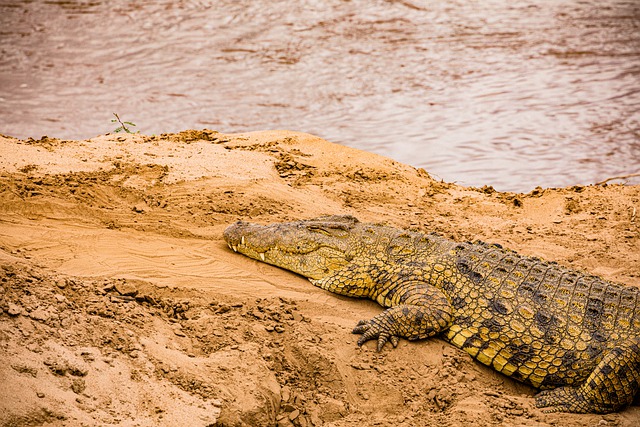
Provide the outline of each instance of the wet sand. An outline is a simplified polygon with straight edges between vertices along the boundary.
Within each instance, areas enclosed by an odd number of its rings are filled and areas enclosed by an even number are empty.
[[[640,186],[608,185],[535,190],[527,194],[495,192],[491,187],[468,188],[433,179],[428,172],[380,156],[331,143],[311,135],[282,130],[228,135],[210,131],[187,131],[156,136],[110,134],[82,141],[0,139],[0,382],[0,424],[5,425],[164,425],[393,426],[520,425],[529,426],[638,425],[640,410],[636,405],[611,415],[546,414],[532,406],[534,390],[476,363],[465,353],[437,339],[401,344],[377,354],[371,342],[359,349],[350,331],[358,320],[372,317],[382,309],[374,303],[335,296],[312,286],[304,278],[233,253],[222,240],[223,228],[239,219],[265,223],[333,214],[354,214],[358,219],[440,234],[458,240],[484,240],[638,287],[640,258]]]

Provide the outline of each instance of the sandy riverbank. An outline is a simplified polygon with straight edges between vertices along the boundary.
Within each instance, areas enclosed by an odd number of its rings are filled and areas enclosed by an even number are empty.
[[[394,426],[518,425],[533,426],[634,425],[640,418],[638,406],[610,415],[545,414],[533,407],[533,390],[472,361],[466,354],[436,339],[417,343],[402,341],[397,349],[376,354],[371,343],[359,349],[350,330],[359,319],[372,317],[381,310],[375,303],[334,296],[314,287],[301,277],[239,256],[228,249],[220,236],[227,225],[239,219],[264,222],[309,218],[324,214],[353,214],[360,219],[438,233],[459,240],[485,240],[634,286],[640,286],[640,186],[612,185],[535,190],[528,194],[499,193],[490,188],[466,188],[432,179],[428,173],[379,156],[330,143],[307,134],[279,131],[228,135],[210,131],[187,131],[177,134],[154,136],[111,134],[84,141],[0,139],[0,381],[0,424],[5,425],[277,425]]]

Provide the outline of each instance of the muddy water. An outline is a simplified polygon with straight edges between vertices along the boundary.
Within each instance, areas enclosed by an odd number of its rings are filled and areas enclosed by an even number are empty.
[[[111,113],[133,122],[146,134],[205,127],[226,132],[286,128],[314,133],[332,141],[383,154],[424,169],[446,180],[474,186],[491,185],[500,190],[528,191],[536,186],[557,186],[592,183],[608,177],[640,172],[640,2],[618,1],[447,0],[348,1],[344,0],[124,1],[5,1],[0,2],[0,133],[21,137],[88,138],[114,129]]]

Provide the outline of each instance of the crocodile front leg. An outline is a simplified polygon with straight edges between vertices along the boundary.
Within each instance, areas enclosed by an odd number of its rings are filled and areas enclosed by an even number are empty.
[[[608,413],[616,411],[631,403],[640,388],[640,338],[635,338],[630,341],[621,343],[607,352],[602,360],[581,386],[577,387],[560,387],[555,389],[543,391],[536,395],[535,405],[540,408],[546,408],[544,412]]]
[[[452,308],[446,296],[436,287],[420,282],[407,282],[397,285],[375,298],[379,303],[390,308],[369,320],[361,320],[354,329],[352,333],[363,334],[358,341],[359,346],[363,345],[366,341],[377,338],[377,351],[381,351],[386,342],[390,341],[394,347],[398,345],[398,338],[402,337],[411,340],[424,339],[438,334],[450,327],[452,320]]]
[[[451,325],[453,319],[451,303],[440,289],[422,280],[395,276],[388,277],[384,280],[374,279],[370,273],[370,267],[366,265],[349,265],[331,275],[320,280],[308,279],[316,286],[334,293],[347,296],[373,299],[388,309],[371,319],[360,321],[352,332],[363,335],[358,341],[359,346],[374,338],[378,340],[377,349],[381,350],[386,342],[390,341],[395,348],[399,337],[415,340],[434,336],[445,330]]]
[[[399,336],[411,340],[421,339],[436,335],[448,328],[451,318],[450,313],[445,313],[438,310],[434,311],[427,307],[407,305],[400,305],[388,309],[369,320],[361,320],[351,332],[362,335],[357,342],[361,347],[366,341],[377,338],[377,351],[380,352],[388,340],[394,347],[398,346]]]

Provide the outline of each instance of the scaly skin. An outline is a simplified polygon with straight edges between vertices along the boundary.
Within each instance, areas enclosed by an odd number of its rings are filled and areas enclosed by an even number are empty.
[[[469,353],[472,357],[504,374],[543,390],[536,397],[536,405],[549,412],[606,413],[617,411],[632,402],[640,383],[640,293],[638,288],[610,283],[600,278],[529,257],[486,243],[458,243],[433,235],[426,235],[378,225],[361,223],[351,216],[330,216],[305,221],[260,225],[239,222],[225,229],[224,238],[232,249],[255,259],[293,271],[306,277],[315,285],[337,294],[373,299],[387,309],[370,320],[359,322],[353,333],[362,334],[357,345],[376,338],[379,352],[388,340],[396,347],[399,337],[415,340],[437,335]]]

